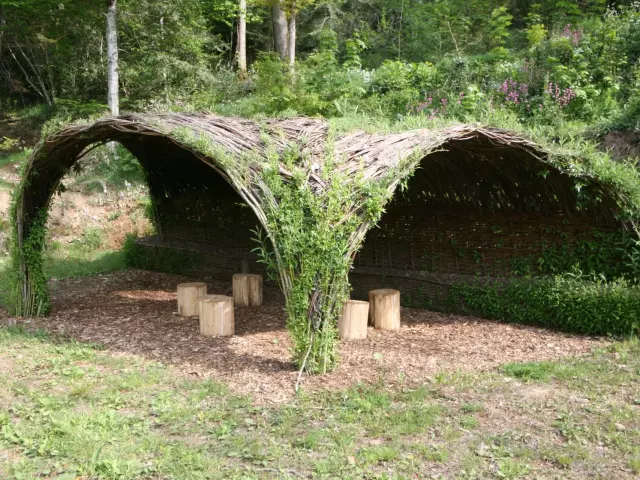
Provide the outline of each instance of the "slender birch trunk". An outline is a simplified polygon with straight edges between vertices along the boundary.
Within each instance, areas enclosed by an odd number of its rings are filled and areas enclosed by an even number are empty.
[[[246,20],[247,4],[246,0],[239,0],[239,13],[237,35],[237,60],[240,79],[245,79],[247,72],[246,42]]]
[[[272,6],[272,15],[274,31],[274,36],[275,50],[282,60],[287,60],[288,38],[288,24],[286,14],[279,3]]]
[[[118,60],[117,32],[116,17],[116,8],[117,0],[107,0],[106,29],[107,57],[107,71],[108,89],[107,93],[109,110],[112,116],[119,116],[119,83]],[[106,146],[110,154],[112,159],[117,160],[118,157],[115,142],[109,142]],[[106,194],[106,187],[104,191]]]
[[[116,8],[117,0],[107,0],[106,29],[107,51],[108,63],[107,61],[108,75],[108,104],[111,115],[115,116],[119,115],[119,95],[118,90],[119,86],[118,63],[117,29],[116,22]]]
[[[290,68],[293,69],[295,64],[296,50],[296,19],[295,2],[294,4],[290,16],[288,28],[288,60]]]

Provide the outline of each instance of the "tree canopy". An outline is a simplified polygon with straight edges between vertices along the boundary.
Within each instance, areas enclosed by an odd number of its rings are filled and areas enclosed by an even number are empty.
[[[432,117],[474,115],[480,110],[503,107],[525,120],[535,116],[538,123],[559,117],[591,121],[637,110],[640,75],[640,5],[632,1],[500,0],[318,0],[312,1],[248,0],[246,44],[248,75],[237,78],[237,24],[241,6],[234,0],[121,0],[118,4],[119,86],[124,110],[173,109],[202,109],[243,115],[293,113],[342,117],[354,111],[392,118],[418,114]],[[107,81],[105,23],[106,4],[83,0],[0,0],[0,96],[6,111],[42,102],[53,104],[58,100],[106,103]],[[285,14],[290,37],[294,18],[295,69],[280,63],[275,53],[278,28],[271,11],[278,8]]]

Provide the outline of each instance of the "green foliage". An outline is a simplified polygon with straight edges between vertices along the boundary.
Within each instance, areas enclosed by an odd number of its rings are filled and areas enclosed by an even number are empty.
[[[102,245],[104,232],[100,228],[96,227],[86,227],[83,232],[81,237],[79,243],[82,247],[88,250],[95,250],[99,249]]]
[[[333,116],[364,115],[375,118],[397,119],[415,113],[415,106],[429,99],[448,101],[448,108],[426,109],[425,115],[460,120],[464,114],[475,119],[489,109],[500,108],[516,111],[522,123],[557,127],[563,120],[599,121],[617,116],[620,111],[632,112],[637,88],[634,80],[640,54],[639,7],[618,2],[609,10],[605,0],[520,2],[447,0],[436,2],[414,2],[334,0],[296,4],[298,33],[297,62],[293,70],[265,48],[271,41],[269,2],[249,2],[249,58],[252,63],[248,77],[239,82],[234,72],[236,2],[203,2],[199,0],[154,2],[119,2],[120,79],[123,109],[139,110],[214,110],[225,114],[293,116],[297,114]],[[25,94],[32,103],[38,94],[50,106],[34,106],[33,118],[47,119],[60,109],[76,110],[75,104],[104,102],[106,81],[102,49],[104,24],[103,8],[86,1],[30,1],[3,3],[5,30],[19,61],[5,61],[0,80],[0,97],[7,97],[2,110],[14,112]],[[511,80],[528,91],[517,102],[500,91],[504,82]],[[571,92],[571,100],[561,106],[546,92],[550,84]],[[286,2],[285,9],[290,14],[293,7]],[[632,125],[627,116],[620,122]]]
[[[508,13],[508,9],[504,5],[496,8],[491,12],[490,23],[490,39],[491,47],[495,48],[505,46],[505,41],[509,37],[509,32],[508,30],[512,22],[513,16]]]
[[[551,277],[545,277],[537,279],[517,279],[502,283],[492,283],[478,282],[453,285],[450,300],[452,305],[462,306],[463,310],[498,320],[527,324],[532,324],[585,334],[626,336],[640,333],[640,287],[625,280],[606,281],[596,277],[586,277],[580,274],[567,274]]]
[[[600,275],[610,280],[624,277],[630,279],[636,278],[640,272],[640,265],[636,263],[637,235],[629,231],[607,233],[594,230],[590,239],[581,239],[571,243],[566,240],[560,243],[548,244],[544,241],[540,245],[540,254],[534,257],[530,256],[519,258],[514,258],[512,262],[513,274],[521,276],[526,276],[534,274],[551,275],[562,274],[570,272],[576,268],[586,274]],[[562,238],[562,232],[558,232],[558,237]]]
[[[514,363],[506,364],[503,368],[504,373],[509,376],[527,381],[529,380],[542,381],[548,381],[555,370],[555,364],[548,362],[538,362],[536,363],[532,362],[530,363]]]
[[[84,158],[82,164],[82,170],[76,173],[81,173],[84,181],[95,179],[101,180],[120,189],[135,184],[143,184],[145,180],[145,172],[136,157],[120,144],[115,144],[115,155],[113,155],[111,150],[105,146],[97,148]]]
[[[548,34],[548,33],[544,25],[536,23],[532,25],[526,30],[526,34],[528,42],[530,47],[535,47],[540,44],[544,41]]]
[[[81,245],[79,246],[72,246],[66,249],[49,249],[44,256],[44,271],[47,278],[61,279],[70,278],[74,278],[107,273],[124,270],[126,266],[124,255],[121,251],[97,250],[88,250]]]
[[[26,316],[37,316],[47,314],[51,307],[43,260],[43,248],[46,238],[46,224],[48,216],[48,211],[40,210],[32,221],[29,233],[23,240],[22,249],[18,249],[17,232],[13,232],[10,246],[11,264],[9,275],[11,276],[11,290],[9,303],[13,313]],[[11,215],[13,225],[17,225],[16,208],[19,197],[14,198]]]
[[[25,164],[32,150],[30,149],[25,149],[20,151],[3,155],[0,159],[0,168],[11,164],[15,164],[19,167]]]
[[[259,98],[260,110],[267,114],[274,115],[290,109],[312,115],[319,113],[321,107],[319,98],[315,95],[302,89],[299,77],[292,76],[287,64],[274,54],[264,54],[253,65],[256,83],[255,93]]]
[[[308,162],[292,145],[282,158],[274,152],[270,154],[268,167],[262,172],[262,179],[274,200],[265,204],[267,238],[258,231],[258,252],[285,294],[288,328],[294,341],[294,359],[299,366],[312,373],[324,373],[335,368],[337,363],[336,338],[336,323],[343,303],[349,296],[348,274],[353,262],[353,252],[359,248],[362,238],[354,240],[354,234],[364,221],[376,222],[388,197],[384,182],[365,182],[355,185],[345,175],[336,172],[329,156],[323,166],[318,166],[316,173],[325,185],[321,192],[315,192],[307,181],[304,165]],[[292,174],[287,179],[280,174],[281,161]],[[362,206],[362,213],[353,212],[354,204]]]

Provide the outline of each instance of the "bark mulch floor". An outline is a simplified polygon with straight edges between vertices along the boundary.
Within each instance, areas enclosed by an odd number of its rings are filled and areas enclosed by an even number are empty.
[[[233,391],[252,395],[257,403],[286,401],[292,396],[297,373],[290,359],[290,341],[287,334],[282,301],[275,290],[265,290],[265,305],[258,309],[235,309],[236,337],[212,338],[199,335],[198,319],[183,319],[177,315],[175,288],[185,277],[133,270],[79,279],[57,281],[52,284],[54,310],[48,318],[30,320],[31,326],[103,345],[112,352],[139,355],[171,365],[189,375],[212,378],[226,383]],[[377,381],[383,374],[386,382],[422,382],[440,371],[462,372],[491,370],[507,362],[537,361],[584,355],[608,340],[561,333],[538,328],[504,324],[475,318],[404,308],[402,312],[402,329],[396,332],[381,332],[370,328],[367,340],[359,342],[343,342],[340,346],[341,364],[332,374],[303,378],[302,387],[307,390],[322,388],[342,388],[360,382]],[[230,282],[213,282],[208,283],[208,293],[232,294]]]

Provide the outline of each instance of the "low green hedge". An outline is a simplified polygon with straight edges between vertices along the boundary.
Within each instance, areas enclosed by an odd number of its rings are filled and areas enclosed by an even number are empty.
[[[625,336],[640,334],[640,286],[625,280],[606,281],[601,279],[586,279],[581,275],[567,275],[531,279],[519,279],[501,283],[497,282],[487,283],[478,282],[454,285],[451,292],[452,305],[467,312],[498,320],[526,324],[531,324],[584,334]]]

